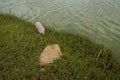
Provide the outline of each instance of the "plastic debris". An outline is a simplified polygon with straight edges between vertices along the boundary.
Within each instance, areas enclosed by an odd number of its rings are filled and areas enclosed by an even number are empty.
[[[45,34],[45,29],[41,23],[40,22],[36,22],[35,25],[39,33],[44,34]]]
[[[53,64],[54,62],[53,61],[49,61],[48,64]]]

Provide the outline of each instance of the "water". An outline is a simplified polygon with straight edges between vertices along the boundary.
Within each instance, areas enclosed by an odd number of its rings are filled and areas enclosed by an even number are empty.
[[[44,25],[45,24],[51,28],[55,28],[55,30],[59,31],[63,31],[74,33],[79,35],[80,34],[86,35],[87,36],[94,41],[97,42],[104,44],[108,47],[113,49],[115,57],[120,59],[120,0],[0,0],[0,13],[7,13],[16,15],[21,18],[31,22],[33,23],[37,21],[41,21]]]

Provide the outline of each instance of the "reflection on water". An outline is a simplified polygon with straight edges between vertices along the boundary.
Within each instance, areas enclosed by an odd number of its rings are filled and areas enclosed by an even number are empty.
[[[102,43],[111,48],[115,51],[116,55],[120,58],[120,54],[119,50],[120,46],[120,0],[0,0],[0,12],[3,13],[7,13],[16,15],[33,23],[38,20],[47,25],[51,27],[50,28],[54,27],[56,30],[60,31],[64,30],[67,32],[72,32],[78,34],[83,34],[90,37],[93,40]]]

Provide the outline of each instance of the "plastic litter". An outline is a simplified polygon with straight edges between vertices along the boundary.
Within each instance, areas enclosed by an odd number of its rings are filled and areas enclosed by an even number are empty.
[[[53,61],[49,61],[48,64],[53,64],[54,62]]]
[[[45,34],[45,29],[41,23],[40,22],[36,22],[35,24],[36,28],[37,29],[39,33],[44,34]]]

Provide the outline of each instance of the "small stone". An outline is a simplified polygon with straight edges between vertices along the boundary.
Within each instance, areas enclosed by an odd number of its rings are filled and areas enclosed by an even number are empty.
[[[46,69],[42,68],[41,71],[44,71]]]

